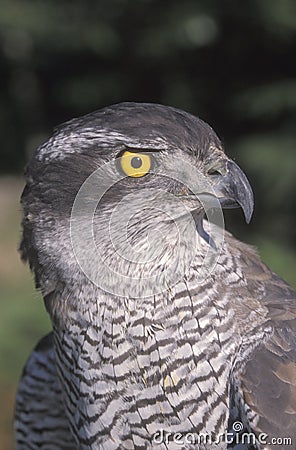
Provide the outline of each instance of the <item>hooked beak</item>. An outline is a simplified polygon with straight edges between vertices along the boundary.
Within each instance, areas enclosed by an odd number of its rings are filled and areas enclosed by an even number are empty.
[[[252,189],[246,176],[239,166],[231,160],[227,159],[223,171],[216,172],[212,175],[208,175],[212,178],[212,183],[215,195],[224,209],[241,207],[244,213],[246,222],[249,223],[253,214],[254,206],[254,198]]]

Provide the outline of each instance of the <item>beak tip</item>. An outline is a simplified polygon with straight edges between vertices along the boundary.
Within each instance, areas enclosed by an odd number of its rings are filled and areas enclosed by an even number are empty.
[[[243,210],[245,218],[246,223],[249,224],[251,221],[253,215],[254,209],[254,199],[252,190],[250,188],[249,193],[249,198],[242,202],[241,206]]]
[[[252,216],[252,214],[251,214],[247,216],[245,216],[246,223],[249,224],[250,224]]]
[[[253,213],[254,209],[254,196],[253,191],[249,182],[246,176],[242,170],[232,161],[229,164],[229,169],[232,176],[234,197],[242,209],[244,213],[245,219],[247,224],[249,224],[252,218]]]

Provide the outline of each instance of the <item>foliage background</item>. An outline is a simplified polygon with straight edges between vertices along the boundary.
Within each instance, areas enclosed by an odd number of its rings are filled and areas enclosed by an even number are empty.
[[[296,65],[296,4],[294,0],[222,0],[88,0],[84,2],[77,0],[0,0],[0,63],[1,79],[0,102],[1,163],[0,194],[0,294],[0,393],[1,397],[0,424],[0,450],[13,449],[12,432],[12,410],[17,381],[30,350],[38,338],[49,329],[49,323],[28,271],[19,261],[16,249],[19,238],[20,210],[18,200],[23,184],[21,172],[33,149],[49,136],[54,125],[72,118],[118,101],[147,101],[173,105],[194,113],[210,123],[224,141],[227,152],[238,161],[248,175],[255,192],[256,204],[255,216],[250,226],[246,226],[238,210],[226,214],[227,227],[240,238],[257,246],[264,260],[292,285],[296,286],[295,229],[296,139]]]

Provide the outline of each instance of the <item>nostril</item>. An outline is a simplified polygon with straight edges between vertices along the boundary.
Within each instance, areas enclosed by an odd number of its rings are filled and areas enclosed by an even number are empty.
[[[212,176],[214,175],[219,176],[222,174],[216,169],[213,168],[209,169],[207,173],[208,173],[208,175]]]

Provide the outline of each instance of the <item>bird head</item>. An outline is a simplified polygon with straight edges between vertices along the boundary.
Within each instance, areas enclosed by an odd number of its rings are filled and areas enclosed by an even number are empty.
[[[35,152],[26,172],[27,183],[22,198],[24,212],[21,251],[23,258],[28,260],[35,273],[37,285],[45,295],[60,282],[70,287],[85,275],[92,281],[106,279],[104,289],[117,293],[114,287],[121,283],[116,277],[119,271],[124,280],[135,278],[135,272],[143,279],[151,276],[149,294],[153,293],[153,285],[160,284],[156,274],[163,273],[170,264],[171,276],[184,273],[194,257],[197,241],[192,242],[192,236],[203,241],[202,246],[211,245],[211,240],[203,225],[204,214],[213,209],[241,207],[245,215],[246,221],[250,221],[253,209],[253,193],[244,172],[224,153],[220,140],[210,126],[195,116],[174,108],[153,104],[121,103],[70,121],[56,129],[52,137]],[[98,263],[93,248],[99,249],[100,258]],[[134,286],[129,284],[123,295],[127,295]],[[107,261],[109,271],[105,272],[102,268]],[[162,283],[169,284],[166,274]]]

